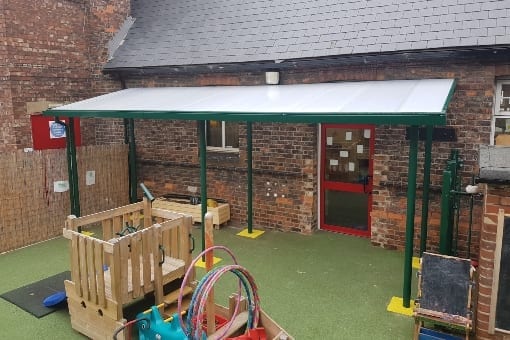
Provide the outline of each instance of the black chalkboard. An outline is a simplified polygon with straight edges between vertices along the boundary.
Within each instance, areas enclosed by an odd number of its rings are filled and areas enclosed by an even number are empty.
[[[497,298],[496,313],[496,320],[495,324],[496,328],[507,330],[510,330],[510,218],[505,216],[503,229],[502,242],[500,266]]]
[[[469,287],[471,279],[470,275],[471,265],[470,260],[435,254],[427,253],[423,253],[421,275],[421,287],[420,308],[452,315],[456,315],[464,317],[468,316]]]

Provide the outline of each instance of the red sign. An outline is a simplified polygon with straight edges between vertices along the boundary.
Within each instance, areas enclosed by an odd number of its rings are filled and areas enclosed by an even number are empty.
[[[34,150],[51,149],[66,148],[66,130],[64,126],[56,122],[54,117],[45,116],[39,115],[31,115],[31,122],[33,146]],[[81,139],[79,119],[75,117],[74,122],[75,142],[76,146],[81,146]],[[64,117],[59,119],[67,124],[69,120],[68,118]]]

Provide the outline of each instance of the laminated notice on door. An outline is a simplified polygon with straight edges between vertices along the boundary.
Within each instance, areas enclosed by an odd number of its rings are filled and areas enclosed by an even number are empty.
[[[363,153],[363,145],[357,145],[357,153]]]
[[[364,129],[364,138],[370,138],[371,134],[371,130],[369,129]]]
[[[54,184],[54,192],[65,192],[69,190],[69,182],[66,180],[62,181],[55,181]]]
[[[353,162],[349,162],[348,166],[348,170],[351,172],[355,171],[355,163]]]
[[[327,145],[333,145],[333,137],[327,137]]]
[[[349,155],[348,151],[340,151],[340,157],[345,158],[349,157]]]

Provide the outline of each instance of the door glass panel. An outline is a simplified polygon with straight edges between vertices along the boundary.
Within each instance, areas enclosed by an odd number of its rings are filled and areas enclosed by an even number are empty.
[[[363,184],[369,174],[369,154],[371,129],[327,128],[326,133],[324,175],[326,181]]]
[[[351,228],[362,231],[368,231],[368,215],[367,211],[368,199],[368,195],[364,193],[357,193],[341,191],[335,191],[327,189],[325,191],[325,223],[329,225],[333,225]]]

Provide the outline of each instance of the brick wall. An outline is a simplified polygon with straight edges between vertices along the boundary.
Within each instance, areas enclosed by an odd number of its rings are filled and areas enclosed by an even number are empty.
[[[8,0],[2,2],[0,21],[0,35],[7,44],[0,46],[1,61],[6,60],[6,65],[0,64],[0,78],[7,81],[0,91],[2,106],[0,113],[2,117],[2,149],[32,147],[30,120],[27,111],[27,103],[45,101],[61,103],[77,101],[95,95],[107,85],[95,86],[97,79],[101,79],[101,84],[107,84],[104,77],[99,75],[101,66],[106,60],[106,42],[122,23],[129,10],[129,1],[123,0],[114,1],[52,0],[32,1]],[[91,140],[90,136],[94,132],[84,131],[85,144]],[[117,87],[118,82],[110,82]],[[107,92],[114,88],[110,86]]]
[[[486,340],[490,339],[501,340],[506,340],[510,339],[510,335],[497,332],[494,334],[488,334],[489,324],[489,314],[491,303],[494,261],[496,241],[497,224],[498,218],[497,216],[499,209],[505,209],[505,213],[510,213],[510,202],[508,195],[510,185],[485,185],[485,207],[483,217],[484,217],[481,231],[479,264],[478,271],[478,294],[476,331],[477,339]]]
[[[252,127],[253,143],[253,208],[255,225],[282,230],[290,230],[308,233],[316,226],[316,179],[317,157],[316,142],[317,126],[312,125],[262,124],[255,123]],[[192,194],[200,192],[198,136],[196,121],[163,121],[141,120],[136,122],[137,156],[139,160],[139,180],[144,182],[156,195],[171,193]],[[245,124],[240,125],[240,152],[235,154],[208,152],[208,196],[223,199],[230,203],[232,220],[236,225],[247,225],[246,206],[247,202],[246,151]]]
[[[2,43],[0,46],[0,123],[0,139],[4,142],[0,144],[0,152],[15,150],[15,138],[13,125],[12,100],[10,81],[10,75],[8,67],[8,56],[9,52],[8,48],[9,44]],[[5,2],[0,2],[0,41],[7,41],[6,35],[7,31],[6,21]]]

